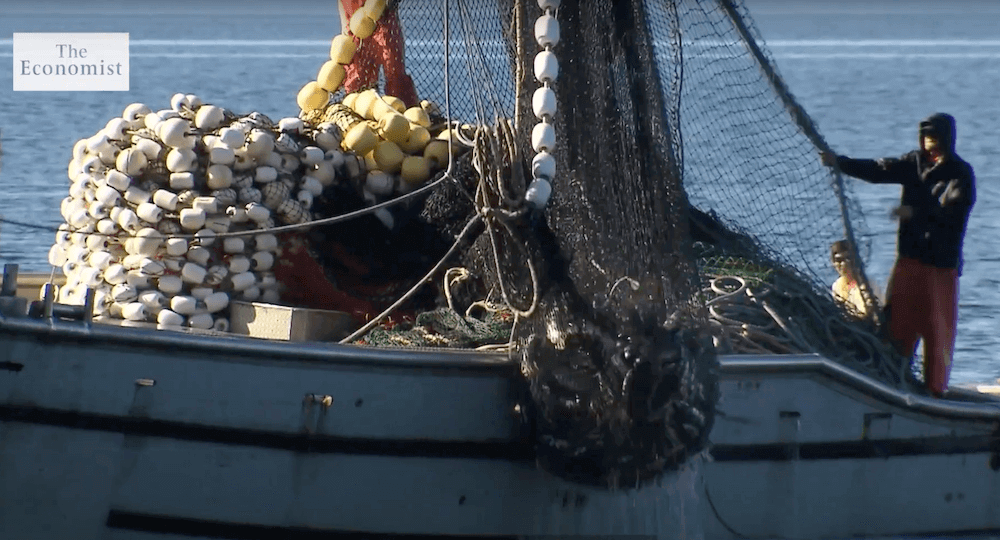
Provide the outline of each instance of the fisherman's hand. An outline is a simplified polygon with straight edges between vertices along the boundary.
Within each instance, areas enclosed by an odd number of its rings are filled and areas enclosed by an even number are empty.
[[[823,151],[820,154],[822,164],[826,166],[831,167],[835,165],[837,161],[838,155],[832,152]]]
[[[890,215],[895,218],[905,221],[911,219],[913,215],[913,207],[906,205],[900,205],[900,206],[893,208]]]

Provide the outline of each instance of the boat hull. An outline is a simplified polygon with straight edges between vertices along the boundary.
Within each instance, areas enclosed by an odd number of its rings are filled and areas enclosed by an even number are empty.
[[[7,319],[0,328],[0,436],[0,538],[102,538],[125,531],[212,538],[305,537],[325,535],[529,537],[559,534],[634,535],[653,538],[700,535],[701,519],[696,490],[698,463],[665,478],[661,485],[615,492],[570,484],[535,468],[530,427],[520,413],[525,394],[517,370],[503,355],[444,351],[393,351],[334,345],[277,343],[237,337],[199,336],[68,322]]]
[[[723,357],[720,401],[708,460],[698,459],[652,486],[610,491],[566,483],[535,468],[526,394],[518,369],[503,355],[470,351],[388,350],[314,343],[300,344],[118,327],[72,321],[7,317],[0,320],[0,537],[155,538],[291,538],[381,536],[514,538],[559,535],[668,538],[810,538],[997,531],[1000,457],[997,433],[1000,411],[990,395],[953,393],[964,401],[938,400],[901,393],[819,357]]]

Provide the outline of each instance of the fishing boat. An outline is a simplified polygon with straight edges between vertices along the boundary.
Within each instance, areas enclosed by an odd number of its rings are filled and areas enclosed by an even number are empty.
[[[377,349],[339,344],[278,341],[227,334],[171,332],[94,323],[45,305],[39,317],[21,313],[29,296],[18,297],[9,273],[4,285],[0,362],[0,523],[4,538],[340,538],[474,538],[587,537],[826,538],[919,534],[952,535],[1000,531],[996,497],[1000,483],[1000,402],[988,394],[953,388],[944,400],[905,394],[817,355],[738,355],[721,358],[721,400],[708,454],[651,486],[613,491],[577,485],[536,469],[530,423],[521,412],[529,403],[517,365],[498,353]],[[48,276],[22,276],[20,293],[26,295]]]

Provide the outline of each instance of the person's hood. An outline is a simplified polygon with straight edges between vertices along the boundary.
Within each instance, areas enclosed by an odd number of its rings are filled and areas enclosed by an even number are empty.
[[[935,136],[939,143],[943,154],[950,155],[954,153],[956,137],[956,129],[954,116],[944,113],[935,113],[919,123],[919,146],[923,149],[923,136],[928,134]]]

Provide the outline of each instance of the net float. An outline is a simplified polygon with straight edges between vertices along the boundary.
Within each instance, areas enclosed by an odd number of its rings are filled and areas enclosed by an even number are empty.
[[[192,316],[188,318],[187,323],[191,328],[206,330],[211,329],[214,323],[214,319],[209,313],[200,313]]]
[[[191,190],[195,185],[193,172],[175,172],[170,175],[168,184],[170,188],[176,191]]]
[[[322,90],[329,93],[337,91],[344,82],[346,75],[345,66],[333,60],[329,60],[322,65],[317,75],[315,84]],[[312,108],[322,108],[327,104],[329,94],[327,94],[327,100]],[[307,111],[304,107],[300,107]]]
[[[194,122],[196,127],[203,130],[212,130],[217,128],[224,120],[224,113],[222,108],[212,105],[203,105],[198,107]]]
[[[378,169],[394,174],[399,172],[404,156],[403,152],[395,142],[389,141],[382,141],[376,145],[373,151],[373,157]]]
[[[376,25],[375,21],[367,15],[364,9],[357,9],[350,19],[349,26],[351,33],[360,39],[364,40],[371,36],[375,29]]]
[[[331,42],[330,55],[330,59],[342,65],[350,64],[356,51],[357,47],[356,43],[350,36],[343,34],[339,34],[333,38]]]

